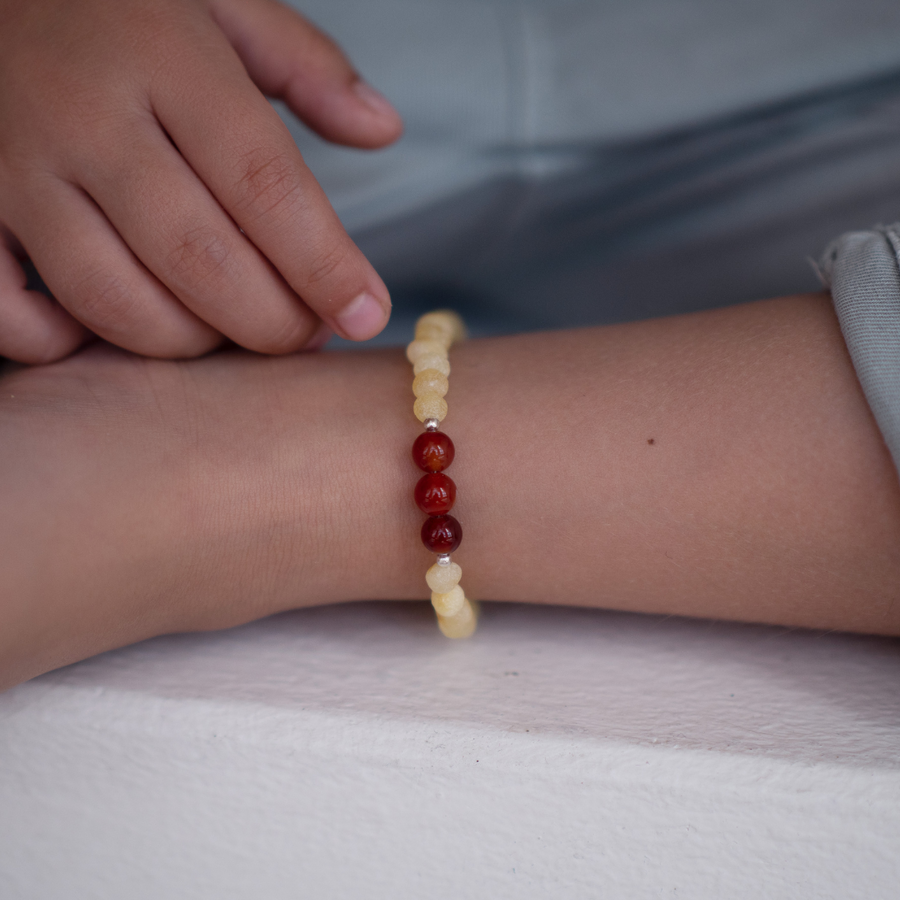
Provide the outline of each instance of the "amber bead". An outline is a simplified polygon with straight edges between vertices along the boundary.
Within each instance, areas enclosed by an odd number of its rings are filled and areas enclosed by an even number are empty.
[[[426,573],[426,582],[430,590],[434,593],[442,594],[451,591],[460,581],[462,574],[462,568],[455,562],[450,562],[444,565],[436,563],[431,566]]]
[[[417,398],[434,392],[443,398],[448,392],[449,388],[449,382],[447,376],[436,370],[427,369],[418,374],[414,379],[412,389],[414,394]]]
[[[445,617],[450,617],[455,616],[460,613],[466,602],[466,598],[463,590],[458,584],[448,592],[441,593],[433,592],[431,596],[431,601],[434,608],[438,615]]]
[[[464,602],[462,607],[456,615],[447,617],[438,614],[438,624],[441,631],[447,638],[462,639],[470,637],[476,629],[478,614],[478,605],[476,601],[467,598]]]
[[[421,533],[423,544],[434,553],[442,554],[451,553],[459,547],[462,539],[462,529],[460,524],[453,516],[447,515],[429,517],[423,525]]]
[[[439,472],[449,467],[454,458],[455,451],[453,443],[447,435],[439,432],[423,432],[414,442],[412,452],[413,459],[419,468],[427,472]]]
[[[448,405],[444,398],[436,393],[429,393],[416,399],[413,410],[415,415],[420,421],[424,423],[429,419],[436,419],[439,423],[446,417],[448,410]]]
[[[416,503],[420,509],[428,515],[433,516],[443,515],[449,512],[453,506],[456,498],[456,486],[452,479],[440,472],[425,474],[416,485],[414,494]]]
[[[416,323],[415,336],[416,340],[438,340],[448,347],[454,342],[465,339],[466,331],[463,321],[458,314],[450,310],[437,310],[421,316]]]

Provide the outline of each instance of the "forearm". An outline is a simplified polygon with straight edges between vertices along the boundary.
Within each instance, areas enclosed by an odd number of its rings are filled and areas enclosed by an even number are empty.
[[[900,634],[900,498],[895,471],[858,386],[827,297],[799,297],[674,318],[573,333],[524,337],[492,345],[462,347],[456,354],[452,379],[454,421],[446,427],[459,441],[460,518],[467,526],[467,583],[474,596],[713,617],[815,627]]]
[[[826,298],[794,298],[654,322],[463,343],[452,348],[450,415],[444,425],[458,447],[453,469],[465,539],[457,554],[468,593],[480,599],[569,604],[900,634],[900,498],[895,471],[864,402]],[[408,451],[420,427],[411,414],[410,368],[399,351],[298,355],[278,360],[228,353],[180,364],[88,353],[52,367],[18,371],[3,380],[0,485],[7,514],[2,525],[1,682],[8,684],[69,661],[162,632],[222,627],[295,606],[355,599],[426,597],[423,575],[432,558],[417,541],[421,515],[410,500],[417,473]]]

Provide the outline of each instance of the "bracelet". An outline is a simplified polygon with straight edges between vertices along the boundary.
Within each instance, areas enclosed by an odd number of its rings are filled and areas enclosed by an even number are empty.
[[[429,516],[422,528],[421,537],[426,548],[437,554],[437,562],[427,570],[426,579],[440,629],[447,638],[463,638],[471,636],[477,626],[478,604],[467,598],[459,583],[462,573],[461,567],[449,555],[459,547],[462,537],[462,527],[450,513],[456,499],[456,484],[443,472],[453,461],[455,450],[452,440],[438,429],[448,410],[444,397],[448,391],[450,367],[448,356],[449,346],[465,337],[465,328],[460,317],[452,311],[435,311],[422,316],[416,324],[414,340],[408,345],[406,354],[414,369],[413,393],[416,397],[413,412],[426,429],[413,443],[412,454],[415,464],[426,473],[416,485],[414,495],[417,506]]]

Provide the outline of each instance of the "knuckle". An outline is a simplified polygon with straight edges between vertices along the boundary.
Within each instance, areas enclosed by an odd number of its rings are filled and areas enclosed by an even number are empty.
[[[142,318],[144,303],[140,295],[128,281],[105,269],[94,269],[81,280],[76,289],[78,314],[85,319],[91,327],[103,336],[110,334],[116,335],[132,331]]]
[[[247,213],[255,217],[265,216],[289,200],[300,196],[302,191],[301,176],[295,159],[285,153],[272,153],[254,149],[241,157],[236,187],[236,207],[238,212]]]
[[[202,283],[216,277],[227,277],[232,256],[228,241],[220,234],[203,226],[199,226],[185,231],[177,239],[166,260],[169,273],[177,283]]]
[[[303,276],[307,286],[313,287],[329,280],[345,261],[347,254],[345,249],[340,244],[334,243],[326,247],[319,247],[310,259],[307,269]]]

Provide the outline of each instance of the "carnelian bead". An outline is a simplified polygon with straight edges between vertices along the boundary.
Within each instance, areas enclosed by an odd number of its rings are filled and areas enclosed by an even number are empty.
[[[420,469],[427,472],[439,472],[449,467],[454,458],[455,450],[453,443],[447,435],[438,431],[433,432],[424,432],[418,436],[413,445],[412,452],[413,460]]]
[[[441,554],[453,553],[459,546],[462,539],[462,529],[460,524],[452,515],[443,515],[429,517],[423,525],[421,533],[423,544],[434,553]]]
[[[453,506],[456,498],[456,486],[452,479],[440,472],[425,474],[416,485],[414,494],[416,503],[422,511],[431,516],[437,516],[447,514]]]

